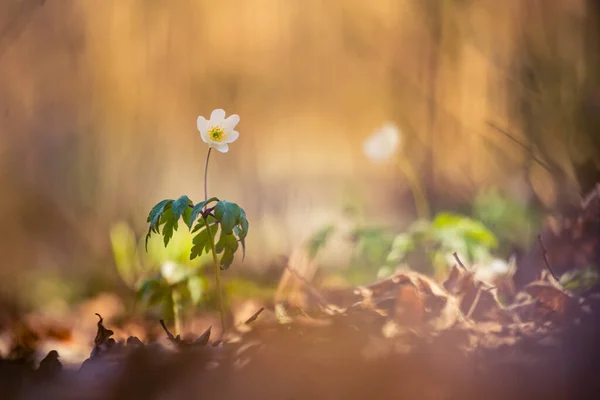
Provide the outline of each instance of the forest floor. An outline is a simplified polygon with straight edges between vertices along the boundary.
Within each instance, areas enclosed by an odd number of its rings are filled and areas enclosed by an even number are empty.
[[[61,365],[69,351],[68,346],[58,346],[61,336],[73,336],[72,332],[46,329],[45,333],[13,324],[0,338],[5,337],[6,356],[0,362],[0,391],[2,399],[192,399],[211,398],[234,399],[366,399],[571,399],[600,398],[600,289],[597,285],[584,291],[568,290],[557,281],[543,247],[540,253],[546,264],[536,279],[517,289],[509,282],[500,282],[494,286],[475,280],[473,272],[457,258],[447,279],[440,283],[413,271],[404,271],[368,286],[321,293],[306,283],[312,306],[304,308],[283,302],[274,307],[259,308],[252,317],[218,337],[212,337],[210,327],[191,338],[173,337],[167,327],[156,321],[150,336],[140,327],[140,337],[157,337],[144,343],[136,335],[115,339],[117,328],[112,327],[98,314],[96,326],[88,324],[86,334],[95,337],[86,359],[81,365]],[[600,204],[599,208],[584,217],[586,231],[599,236]],[[40,336],[54,336],[57,350],[42,348],[46,355],[38,365]],[[106,312],[101,303],[84,308],[87,314]]]

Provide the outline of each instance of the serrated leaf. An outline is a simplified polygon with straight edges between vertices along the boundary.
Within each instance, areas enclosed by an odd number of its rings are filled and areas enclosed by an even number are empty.
[[[170,208],[173,200],[169,199],[160,202],[154,206],[150,212],[146,222],[149,222],[149,229],[146,236],[145,241],[145,247],[147,252],[148,241],[151,236],[151,232],[159,233],[159,222],[165,210]]]
[[[176,220],[173,215],[172,209],[168,209],[170,210],[165,211],[161,217],[160,224],[164,224],[162,230],[162,234],[164,239],[164,243],[165,247],[166,247],[173,236],[173,232],[178,229],[178,224]]]
[[[216,249],[217,253],[223,253],[220,263],[222,269],[226,269],[232,264],[234,257],[234,253],[238,250],[239,245],[237,240],[233,234],[229,234],[222,230],[219,241],[216,245]]]
[[[150,223],[151,226],[157,225],[156,224],[159,220],[159,219],[168,203],[172,202],[174,200],[168,199],[167,200],[163,200],[155,205],[150,212],[148,217],[146,221]]]
[[[220,221],[221,227],[226,233],[231,234],[235,225],[237,224],[240,218],[241,212],[241,208],[237,204],[233,203],[223,200],[222,200],[217,203],[214,212],[215,217]]]
[[[216,250],[219,255],[224,249],[229,248],[235,248],[234,252],[236,249],[237,251],[238,244],[237,240],[233,234],[228,234],[224,231],[221,231],[221,234],[219,240],[216,244]]]
[[[203,219],[201,219],[198,223],[194,229],[198,228],[199,232],[193,239],[193,244],[190,255],[190,261],[197,257],[201,255],[206,251],[207,255],[210,250],[210,238]],[[218,224],[214,223],[213,225],[209,225],[213,238],[216,234],[218,229]]]
[[[202,211],[203,208],[210,203],[219,200],[217,197],[213,197],[205,201],[203,201],[199,203],[194,206],[191,212],[190,223],[190,225],[194,223]]]
[[[184,222],[189,229],[191,229],[192,225],[191,215],[192,211],[192,209],[191,207],[187,207],[184,212],[182,216],[182,218]]]
[[[191,202],[188,196],[184,195],[180,197],[177,200],[173,201],[171,209],[172,209],[173,217],[175,221],[178,221],[180,217],[184,214],[185,210],[188,209]]]

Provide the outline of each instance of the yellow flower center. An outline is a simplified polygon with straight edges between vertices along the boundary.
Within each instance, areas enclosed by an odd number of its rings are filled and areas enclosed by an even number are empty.
[[[224,129],[222,127],[218,126],[212,126],[208,131],[208,135],[211,140],[217,142],[221,142],[223,139],[225,135]]]

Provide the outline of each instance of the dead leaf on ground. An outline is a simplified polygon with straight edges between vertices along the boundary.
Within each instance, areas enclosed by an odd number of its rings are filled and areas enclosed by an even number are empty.
[[[557,322],[563,322],[573,310],[577,303],[576,298],[550,283],[543,281],[538,281],[530,283],[522,290],[536,300],[535,316],[541,320],[550,319]]]

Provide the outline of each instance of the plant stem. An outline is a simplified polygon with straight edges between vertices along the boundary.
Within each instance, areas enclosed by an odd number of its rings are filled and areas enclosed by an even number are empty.
[[[210,156],[212,148],[213,147],[209,147],[206,160],[204,178],[204,192],[205,198],[204,197],[205,202],[208,198],[207,183],[207,174]],[[206,209],[206,204],[205,207]]]
[[[412,193],[419,218],[428,220],[430,218],[430,214],[428,202],[424,191],[410,163],[403,159],[398,160],[398,165],[400,169],[404,174],[408,181],[409,187]]]
[[[220,268],[217,256],[213,235],[211,231],[206,217],[204,218],[210,242],[213,259],[215,270],[216,288],[220,314],[221,322],[222,334],[226,333],[225,332],[225,314],[223,301],[221,287],[220,272]]]
[[[221,322],[222,334],[226,333],[225,332],[225,314],[223,301],[221,288],[220,271],[220,266],[218,261],[217,254],[215,246],[214,238],[211,230],[206,215],[204,218],[205,224],[208,234],[210,241],[211,249],[215,270],[215,274],[217,297],[219,308]],[[205,202],[208,198],[207,183],[207,175],[210,156],[212,148],[213,147],[209,147],[206,160],[204,178],[204,188]],[[206,211],[206,204],[204,208]]]
[[[175,328],[175,335],[177,335],[181,334],[181,317],[180,312],[181,300],[179,292],[176,290],[171,290],[171,294],[173,306],[173,312]]]

